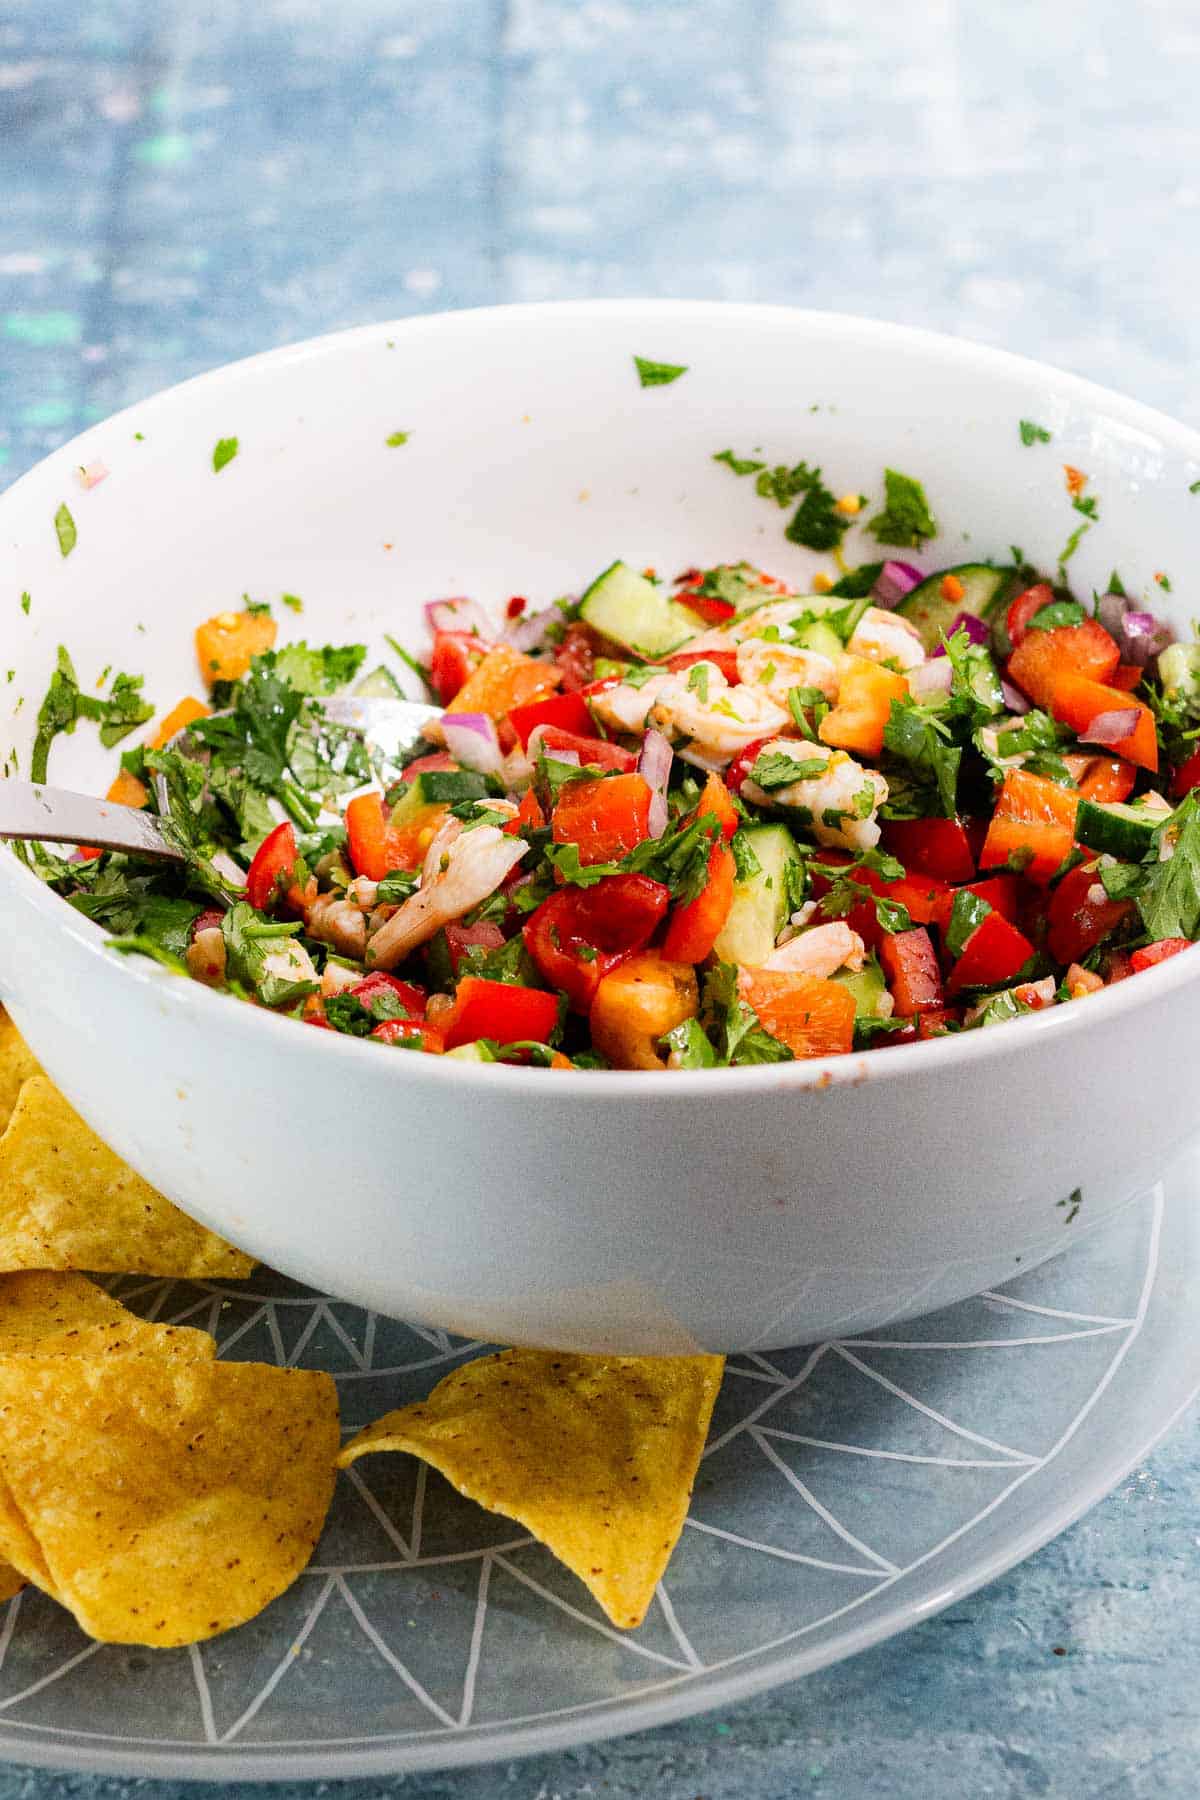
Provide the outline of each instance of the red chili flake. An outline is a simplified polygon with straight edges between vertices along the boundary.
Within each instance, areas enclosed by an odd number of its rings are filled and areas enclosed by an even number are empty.
[[[509,598],[506,607],[506,616],[510,619],[515,619],[521,616],[526,610],[528,603],[526,598],[520,595]]]

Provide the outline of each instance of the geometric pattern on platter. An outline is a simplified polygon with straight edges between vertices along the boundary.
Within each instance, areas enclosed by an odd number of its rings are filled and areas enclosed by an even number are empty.
[[[1156,1189],[1056,1262],[940,1313],[844,1341],[729,1359],[686,1527],[643,1626],[631,1634],[612,1629],[582,1586],[518,1527],[461,1499],[438,1474],[402,1454],[365,1458],[339,1478],[327,1527],[306,1572],[259,1617],[226,1636],[176,1652],[93,1645],[55,1603],[28,1589],[0,1610],[0,1754],[92,1766],[231,1777],[350,1773],[370,1751],[396,1771],[548,1747],[547,1725],[565,1742],[635,1725],[667,1696],[689,1711],[685,1691],[750,1660],[821,1635],[916,1570],[927,1569],[934,1592],[939,1556],[1043,1470],[1086,1415],[1137,1338],[1153,1288],[1162,1197]],[[492,1347],[381,1317],[260,1271],[244,1286],[117,1278],[111,1288],[143,1317],[208,1328],[223,1358],[323,1368],[337,1380],[346,1436],[391,1407],[422,1397],[447,1371]]]

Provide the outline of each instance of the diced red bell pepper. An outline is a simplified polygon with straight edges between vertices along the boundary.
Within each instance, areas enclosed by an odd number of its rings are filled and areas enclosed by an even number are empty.
[[[1140,684],[1145,674],[1145,670],[1137,665],[1121,663],[1107,679],[1109,686],[1125,692],[1134,692]]]
[[[1080,675],[1097,682],[1106,682],[1120,662],[1120,651],[1114,639],[1096,619],[1084,619],[1079,625],[1027,631],[1022,642],[1015,648],[1008,662],[1008,675],[1039,707],[1050,707],[1057,683],[1066,674]]]
[[[1105,713],[1131,711],[1135,716],[1134,730],[1119,745],[1121,755],[1136,766],[1152,772],[1157,771],[1159,761],[1155,719],[1149,708],[1129,694],[1068,670],[1056,681],[1050,701],[1050,712],[1080,734],[1085,733],[1094,719]]]
[[[1016,855],[1024,860],[1024,873],[1031,880],[1042,885],[1051,879],[1073,847],[1078,793],[1044,777],[1013,768],[1005,776],[980,859],[981,870],[1003,865]]]
[[[962,1014],[960,1009],[951,1007],[932,1008],[918,1016],[916,1021],[918,1038],[923,1040],[944,1035],[948,1025],[960,1022]]]
[[[886,881],[876,872],[866,868],[854,870],[853,881],[869,889],[875,896],[903,905],[915,925],[926,925],[936,920],[942,907],[948,905],[953,894],[946,883],[933,876],[907,873],[896,881]],[[856,904],[844,917],[846,925],[861,937],[868,948],[878,948],[888,934],[880,923],[874,902],[864,899]],[[820,851],[811,864],[813,898],[821,900],[837,877],[821,873],[822,864],[834,872],[852,860],[846,852]]]
[[[1047,942],[1051,955],[1064,965],[1080,961],[1126,919],[1132,910],[1132,902],[1092,897],[1092,889],[1101,887],[1095,866],[1085,864],[1070,870],[1054,888],[1047,910],[1048,931]]]
[[[978,896],[1010,922],[1019,923],[1022,897],[1020,878],[1010,872],[999,875],[982,878],[950,891],[940,901],[934,921],[943,932],[948,928],[955,895],[960,892],[968,892]]]
[[[1172,779],[1171,790],[1173,797],[1182,798],[1196,787],[1200,787],[1200,748],[1196,748],[1175,771]]]
[[[694,816],[700,818],[711,812],[716,816],[720,824],[724,838],[728,841],[735,835],[740,823],[738,812],[732,801],[726,784],[714,773],[709,773]]]
[[[419,1019],[424,1017],[427,1001],[425,990],[416,984],[408,982],[382,971],[374,971],[347,991],[365,1004],[374,997],[386,993],[394,997],[404,1008],[410,1019]]]
[[[1011,980],[1034,954],[1034,947],[1024,935],[998,912],[993,911],[986,916],[967,939],[947,983],[946,993],[952,997],[967,987],[995,987]]]
[[[1132,971],[1139,972],[1168,959],[1191,947],[1191,941],[1185,938],[1175,937],[1162,940],[1134,951],[1130,959]]]
[[[582,866],[621,858],[649,835],[650,787],[641,775],[636,773],[570,781],[562,788],[550,823],[554,843],[576,843]]]
[[[490,952],[501,948],[505,942],[504,934],[495,922],[484,920],[470,926],[455,922],[448,924],[444,929],[452,971],[457,975],[469,949],[477,948]]]
[[[894,1003],[896,1016],[909,1017],[944,1008],[945,998],[938,958],[928,931],[922,926],[908,931],[884,936],[879,946],[879,957]]]
[[[527,747],[531,732],[539,725],[549,726],[590,739],[596,736],[594,721],[583,697],[577,690],[558,694],[511,708],[508,717],[523,748]]]
[[[1119,756],[1099,754],[1095,755],[1073,754],[1062,759],[1077,783],[1081,796],[1096,804],[1106,804],[1125,800],[1132,791],[1136,781],[1136,771],[1132,765]]]
[[[565,887],[552,895],[527,919],[522,932],[525,946],[543,978],[566,994],[573,1010],[587,1013],[601,979],[627,957],[645,947],[666,914],[670,897],[666,886],[644,875],[622,874],[605,878],[592,888]]]
[[[773,740],[767,736],[750,743],[733,759],[725,773],[725,781],[732,793],[740,794],[743,785],[763,748]]]
[[[592,680],[596,652],[596,634],[582,621],[573,621],[567,628],[554,653],[555,662],[561,674],[563,689],[567,691],[584,689]]]
[[[1054,598],[1052,587],[1046,583],[1037,583],[1018,594],[1009,605],[1006,616],[1006,626],[1011,646],[1015,649],[1026,637],[1030,620],[1044,607],[1051,604]]]
[[[884,846],[909,869],[937,877],[952,884],[969,882],[976,873],[976,863],[965,826],[958,818],[928,818],[885,822],[883,838]]]
[[[678,588],[674,598],[712,626],[719,626],[736,616],[736,608],[732,603],[711,595],[705,595],[698,591],[703,582],[703,574],[699,573],[691,584],[685,583]]]
[[[594,736],[583,736],[550,724],[538,734],[542,751],[550,758],[563,751],[578,755],[581,766],[590,766],[630,773],[635,769],[637,760],[636,754],[613,742]]]
[[[728,919],[734,895],[735,863],[732,853],[723,842],[714,845],[710,852],[705,888],[692,900],[675,908],[663,940],[662,951],[665,958],[671,961],[695,964],[702,962],[711,952],[716,939]]]
[[[349,802],[345,814],[348,853],[356,874],[378,881],[394,870],[417,868],[420,864],[429,840],[447,809],[443,806],[433,805],[421,810],[419,816],[401,829],[392,826],[383,794],[375,792],[357,796]]]
[[[298,855],[294,828],[290,822],[285,821],[274,828],[261,843],[252,860],[246,878],[246,897],[250,905],[259,910],[268,910],[290,882]]]
[[[524,831],[542,829],[545,825],[545,815],[533,789],[529,788],[522,797],[515,817],[507,821],[501,828],[502,832],[509,835],[520,836]]]
[[[390,1019],[382,1022],[373,1029],[370,1035],[372,1039],[391,1045],[409,1043],[428,1053],[441,1054],[446,1047],[443,1035],[439,1029],[423,1020]]]
[[[522,1039],[544,1043],[558,1022],[558,1002],[555,994],[523,986],[468,976],[459,982],[452,1008],[438,1018],[446,1050],[485,1037],[504,1044]]]
[[[441,705],[449,706],[489,649],[488,643],[477,635],[467,631],[437,631],[434,635],[430,666],[430,683]]]
[[[736,650],[724,649],[681,651],[667,659],[666,668],[672,672],[682,672],[701,662],[709,662],[717,667],[729,685],[736,685],[740,682]]]

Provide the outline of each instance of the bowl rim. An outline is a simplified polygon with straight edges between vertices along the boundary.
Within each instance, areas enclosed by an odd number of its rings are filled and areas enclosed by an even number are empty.
[[[1192,459],[1200,473],[1200,432],[1114,390],[1035,359],[927,329],[833,311],[764,303],[631,297],[614,299],[527,302],[442,311],[330,332],[226,363],[154,393],[93,424],[45,457],[0,494],[0,521],[58,462],[79,463],[79,448],[106,426],[152,417],[192,392],[254,378],[261,372],[349,351],[380,338],[452,335],[463,330],[535,326],[549,314],[569,318],[669,316],[786,324],[814,336],[934,351],[950,365],[967,366],[985,376],[1047,380],[1082,407],[1103,408]],[[673,1071],[555,1070],[553,1092],[627,1104],[633,1097],[659,1107],[668,1097],[687,1102],[725,1089],[738,1093],[819,1091],[880,1080],[894,1082],[970,1064],[1003,1060],[1010,1047],[1009,1030],[1018,1025],[1028,1043],[1068,1042],[1091,1026],[1117,1022],[1177,990],[1200,985],[1200,944],[1079,1003],[1045,1009],[991,1029],[889,1046],[886,1056],[869,1051],[739,1068]],[[253,1049],[259,1033],[293,1027],[260,1007],[229,1004],[229,998],[142,959],[129,957],[123,974],[145,988],[178,1019],[194,1018],[201,1028],[220,1018]],[[102,929],[74,910],[15,857],[0,856],[0,897],[6,891],[108,967],[119,953],[107,949]],[[530,1080],[545,1074],[515,1065],[450,1062],[439,1056],[409,1055],[398,1066],[420,1081],[452,1081],[459,1092],[527,1094]],[[297,1054],[379,1059],[369,1045],[349,1036],[321,1031],[296,1036]]]

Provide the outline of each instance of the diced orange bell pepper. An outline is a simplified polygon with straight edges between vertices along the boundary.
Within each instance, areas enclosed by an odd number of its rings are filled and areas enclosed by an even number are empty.
[[[503,718],[514,708],[526,707],[552,693],[560,685],[561,673],[554,664],[525,656],[508,645],[501,645],[489,651],[454,696],[452,710],[456,713],[481,713],[497,721]]]
[[[659,1050],[659,1040],[670,1030],[697,1014],[699,1001],[695,972],[690,964],[668,961],[657,952],[648,951],[630,957],[601,980],[588,1013],[593,1044],[614,1068],[630,1070],[662,1070],[668,1065]]]
[[[551,823],[554,843],[576,843],[583,866],[620,859],[648,836],[651,790],[642,776],[634,773],[601,778],[571,780],[561,788]]]
[[[1079,793],[1061,786],[1047,778],[1020,770],[1011,770],[1006,774],[980,857],[980,870],[1002,866],[1015,855],[1023,862],[1023,871],[1032,882],[1047,884],[1072,849]]]
[[[1119,742],[1119,753],[1133,764],[1152,772],[1158,769],[1158,746],[1154,718],[1149,708],[1128,693],[1075,673],[1066,672],[1055,683],[1049,706],[1053,715],[1079,733],[1086,733],[1094,719],[1105,713],[1131,711],[1136,714],[1136,724],[1131,734]]]
[[[1084,619],[1080,624],[1047,630],[1028,630],[1009,658],[1007,674],[1039,707],[1049,707],[1056,684],[1066,672],[1080,674],[1099,682],[1106,682],[1120,664],[1120,651],[1114,639],[1095,619]]]
[[[144,808],[148,799],[148,790],[141,780],[125,769],[121,769],[109,787],[106,797],[108,801],[134,808]]]
[[[723,835],[726,840],[732,839],[741,823],[726,783],[717,774],[709,773],[696,810],[696,818],[712,812],[720,823]]]
[[[392,871],[419,868],[430,842],[448,811],[446,805],[432,804],[421,809],[399,829],[392,825],[381,792],[358,795],[348,803],[345,816],[349,857],[356,874],[378,881]]]
[[[1133,692],[1140,685],[1146,671],[1137,665],[1121,663],[1107,679],[1110,686],[1128,692]]]
[[[277,623],[266,613],[225,611],[202,623],[196,630],[196,648],[202,674],[209,685],[221,680],[239,680],[248,672],[252,658],[273,647],[277,633]]]
[[[766,1031],[789,1047],[797,1059],[848,1053],[852,1048],[856,1008],[853,996],[843,984],[824,978],[757,969],[741,971],[738,988],[743,999],[751,1006]]]
[[[847,658],[841,669],[837,704],[821,722],[818,734],[822,742],[833,747],[877,757],[883,749],[883,736],[893,701],[905,700],[910,692],[904,676],[864,658]]]
[[[203,702],[192,696],[185,696],[164,717],[149,742],[149,748],[157,749],[165,747],[170,740],[197,719],[209,716],[211,709]]]
[[[662,943],[663,955],[669,960],[694,964],[702,962],[710,953],[729,916],[734,896],[735,863],[733,854],[723,842],[712,847],[709,857],[706,886],[693,900],[675,908]]]

